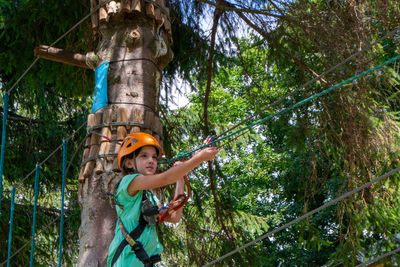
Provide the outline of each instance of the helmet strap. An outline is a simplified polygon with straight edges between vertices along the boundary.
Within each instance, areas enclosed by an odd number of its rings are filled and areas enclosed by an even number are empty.
[[[136,174],[137,172],[138,174],[138,170],[136,160],[136,156],[134,151],[133,154],[133,161]]]

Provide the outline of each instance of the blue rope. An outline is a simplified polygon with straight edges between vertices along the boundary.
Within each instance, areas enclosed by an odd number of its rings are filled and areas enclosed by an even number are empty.
[[[14,210],[15,192],[15,187],[12,187],[11,194],[11,209],[10,213],[9,230],[8,248],[7,266],[8,267],[10,266],[11,247],[12,237],[13,218]]]
[[[63,143],[63,156],[62,175],[62,183],[61,202],[61,211],[60,228],[60,232],[59,251],[59,265],[57,266],[61,267],[62,261],[62,249],[63,233],[64,213],[64,205],[65,185],[65,180],[67,161],[67,142],[64,138]]]
[[[231,134],[221,137],[209,143],[200,146],[192,150],[185,152],[179,152],[177,156],[170,160],[160,161],[159,164],[169,164],[179,160],[183,160],[193,155],[193,153],[203,148],[214,145],[216,143],[224,140],[243,131],[262,123],[271,118],[298,107],[312,101],[317,98],[322,96],[342,86],[368,74],[374,71],[392,63],[399,59],[400,59],[400,55],[397,56],[386,61],[365,71],[343,81],[319,93],[305,99],[297,103],[290,107],[281,110],[255,122],[249,125],[231,133]]]
[[[35,235],[36,217],[37,204],[38,194],[38,187],[39,177],[40,167],[37,163],[36,166],[35,180],[34,191],[34,206],[33,215],[32,234],[31,252],[30,257],[30,267],[34,266],[33,265],[34,248],[35,242]]]
[[[0,213],[1,211],[1,204],[2,194],[3,174],[4,156],[5,152],[6,138],[6,126],[7,122],[8,104],[8,96],[9,95],[5,94],[3,96],[3,118],[1,146],[0,165]]]

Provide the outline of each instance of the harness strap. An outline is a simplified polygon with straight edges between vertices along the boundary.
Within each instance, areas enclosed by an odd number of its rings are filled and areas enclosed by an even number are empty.
[[[143,232],[147,224],[146,220],[145,220],[143,215],[141,212],[139,219],[139,225],[133,230],[129,234],[126,230],[121,220],[118,216],[118,221],[120,226],[121,232],[124,237],[124,239],[120,244],[117,249],[112,259],[111,266],[113,266],[118,259],[120,255],[127,245],[129,244],[134,252],[137,258],[143,263],[145,267],[152,267],[155,262],[161,261],[160,255],[156,255],[149,257],[144,249],[142,244],[137,240]],[[144,191],[143,193],[143,197],[146,198]]]

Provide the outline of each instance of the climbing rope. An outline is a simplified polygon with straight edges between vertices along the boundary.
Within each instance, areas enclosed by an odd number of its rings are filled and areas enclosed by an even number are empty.
[[[344,85],[360,78],[374,71],[379,69],[400,59],[400,54],[376,66],[358,74],[351,77],[323,91],[305,99],[287,108],[282,109],[275,113],[269,115],[247,126],[233,132],[224,136],[220,137],[209,143],[201,145],[198,147],[186,152],[181,152],[174,158],[170,160],[160,161],[159,164],[170,164],[176,161],[185,159],[192,156],[194,152],[206,147],[214,145],[218,142],[222,141],[242,132],[249,129],[261,124],[270,119],[281,114],[294,109],[305,104],[314,100]]]
[[[370,186],[375,183],[380,181],[385,178],[390,176],[399,171],[400,171],[400,166],[394,169],[371,181],[366,183],[363,185],[355,189],[344,194],[333,200],[332,200],[325,204],[299,217],[279,227],[274,230],[269,232],[250,242],[234,250],[203,266],[203,267],[210,266],[244,249],[280,231],[285,229],[294,224],[320,211],[328,207],[333,205],[342,200]]]

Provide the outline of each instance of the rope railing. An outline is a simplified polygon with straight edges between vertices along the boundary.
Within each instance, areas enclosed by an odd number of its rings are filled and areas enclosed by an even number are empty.
[[[280,231],[285,229],[298,222],[320,211],[325,209],[350,196],[382,180],[387,177],[391,176],[400,170],[400,166],[396,168],[369,182],[368,182],[357,188],[342,195],[311,211],[275,229],[244,245],[230,252],[203,266],[204,267],[210,266],[248,247],[253,245],[258,242]]]

